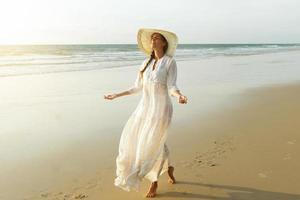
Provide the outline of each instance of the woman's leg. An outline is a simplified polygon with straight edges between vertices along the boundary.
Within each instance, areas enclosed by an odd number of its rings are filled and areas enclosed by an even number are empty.
[[[174,184],[175,183],[175,179],[173,174],[174,170],[174,166],[173,168],[171,161],[170,163],[170,152],[167,145],[165,143],[164,145],[164,154],[167,158],[168,166],[168,174],[169,178],[168,181],[169,183]],[[156,195],[156,191],[158,187],[158,181],[152,181],[148,191],[146,195],[146,197],[155,197]],[[161,172],[157,173],[159,174]],[[156,175],[158,176],[160,175]]]
[[[173,166],[169,166],[168,171],[168,175],[169,177],[168,182],[172,184],[175,184],[176,182],[175,178],[173,172],[174,174],[174,167]]]
[[[148,191],[146,195],[146,197],[151,197],[149,198],[154,197],[156,196],[156,192],[158,185],[158,181],[154,181],[156,182],[152,182]]]
[[[148,191],[146,195],[146,197],[154,197],[156,196],[156,192],[158,185],[158,181],[152,181]],[[169,152],[168,148],[166,144],[164,144],[164,153],[163,151],[164,156],[167,160],[168,164],[168,168],[170,163],[169,160]],[[157,179],[158,179],[160,172],[161,174],[162,166],[164,163],[163,162],[159,164],[162,165],[160,166],[161,168],[158,172],[157,175]],[[169,169],[168,170],[169,172]]]
[[[176,181],[174,175],[174,167],[170,159],[170,152],[167,145],[165,143],[164,148],[165,146],[165,151],[168,156],[168,175],[169,177],[168,182],[172,184],[174,184]]]

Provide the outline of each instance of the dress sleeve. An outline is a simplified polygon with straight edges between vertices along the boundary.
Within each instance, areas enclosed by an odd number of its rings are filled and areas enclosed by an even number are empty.
[[[140,73],[140,72],[143,68],[147,61],[147,59],[145,59],[142,63],[142,65],[140,67],[138,72],[134,83],[133,86],[128,89],[128,92],[131,94],[139,93],[142,89],[143,85],[143,81],[141,76]]]
[[[175,59],[172,59],[172,60],[169,66],[167,76],[167,82],[169,93],[171,94],[175,91],[180,89],[178,88],[176,83],[177,79],[177,65]]]
[[[142,81],[142,79],[140,75],[140,71],[139,73],[138,71],[136,79],[133,86],[128,89],[128,91],[130,94],[134,94],[140,92],[142,89],[142,84],[143,86]]]

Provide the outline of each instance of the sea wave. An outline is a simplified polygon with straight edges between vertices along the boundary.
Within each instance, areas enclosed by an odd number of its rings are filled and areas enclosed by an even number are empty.
[[[117,67],[137,65],[146,57],[138,48],[137,45],[131,44],[101,44],[99,45],[16,45],[0,46],[0,76],[9,76],[29,74],[49,73],[71,71],[92,70]],[[177,60],[201,59],[219,56],[243,56],[288,51],[300,50],[300,44],[179,44],[175,56]]]

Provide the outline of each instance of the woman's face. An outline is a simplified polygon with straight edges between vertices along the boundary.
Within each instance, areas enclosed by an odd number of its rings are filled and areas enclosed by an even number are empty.
[[[166,43],[161,35],[162,34],[157,33],[153,33],[151,37],[151,48],[154,50],[163,50],[163,49],[166,44]]]

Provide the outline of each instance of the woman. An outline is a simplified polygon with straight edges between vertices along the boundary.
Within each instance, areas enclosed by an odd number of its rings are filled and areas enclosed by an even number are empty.
[[[177,44],[177,36],[172,32],[156,29],[140,29],[138,32],[138,47],[147,55],[151,57],[145,59],[136,78],[134,86],[123,92],[107,95],[103,95],[105,99],[111,100],[121,96],[134,94],[142,91],[142,97],[137,107],[125,125],[120,139],[119,150],[119,154],[116,160],[117,167],[116,172],[117,177],[114,183],[117,186],[127,191],[134,189],[139,192],[140,187],[140,183],[144,177],[151,181],[150,188],[145,197],[155,197],[158,184],[158,177],[168,170],[169,177],[168,182],[174,185],[175,179],[173,174],[174,168],[170,162],[168,146],[166,145],[167,131],[171,121],[173,110],[171,99],[169,95],[177,97],[180,104],[187,104],[187,97],[182,95],[176,84],[177,74],[177,66],[174,58],[172,57],[175,51]]]

